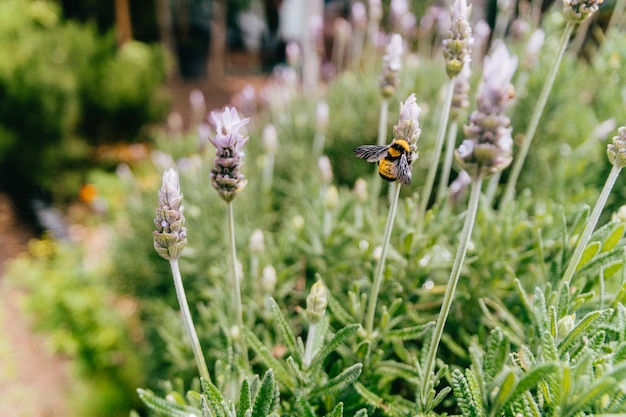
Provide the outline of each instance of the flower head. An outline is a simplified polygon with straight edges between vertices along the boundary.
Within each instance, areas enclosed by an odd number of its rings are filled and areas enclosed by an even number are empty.
[[[321,281],[318,281],[312,285],[310,292],[306,299],[306,315],[310,323],[318,323],[322,318],[325,313],[328,302],[327,300],[326,289],[324,285]]]
[[[380,84],[383,97],[388,98],[394,95],[399,81],[399,75],[402,65],[403,43],[401,35],[397,34],[393,34],[386,49],[386,51],[383,57],[383,71],[382,71]]]
[[[247,181],[240,171],[243,153],[241,150],[248,140],[248,137],[244,137],[240,130],[249,122],[249,118],[241,119],[236,109],[227,107],[223,112],[219,113],[211,112],[211,118],[216,128],[216,134],[214,138],[210,138],[211,143],[216,147],[216,158],[214,161],[214,169],[211,170],[211,178],[213,187],[217,190],[219,195],[227,202],[232,201],[235,197],[237,192],[242,190],[245,186]]]
[[[451,119],[455,120],[459,118],[461,114],[463,114],[469,106],[469,101],[468,96],[470,89],[470,85],[469,80],[471,71],[469,65],[465,65],[457,77],[454,78],[453,94],[450,111],[450,115]]]
[[[180,191],[179,178],[177,172],[170,168],[163,174],[162,185],[158,195],[158,205],[154,222],[156,229],[153,233],[154,243],[154,247],[158,254],[164,258],[170,260],[175,260],[179,258],[181,253],[187,242],[186,231],[184,224],[185,219],[183,214],[184,210],[182,203],[183,196]]]
[[[512,97],[513,88],[511,84],[512,77],[517,67],[517,58],[510,56],[503,43],[499,43],[490,57],[485,57],[482,81],[477,92],[477,109],[468,116],[469,123],[463,127],[467,137],[461,144],[455,153],[456,158],[460,165],[473,177],[491,175],[507,167],[512,161],[513,140],[511,135],[510,120],[504,113]]]
[[[471,58],[471,48],[473,44],[472,31],[469,21],[469,16],[471,12],[471,6],[468,6],[466,0],[456,0],[451,8],[451,25],[447,37],[442,42],[444,47],[443,54],[446,61],[446,70],[449,77],[453,78],[459,74],[465,65],[469,63]]]
[[[394,132],[397,139],[404,139],[414,148],[421,133],[421,128],[420,130],[418,119],[421,113],[421,109],[417,104],[415,95],[413,92],[407,99],[406,101],[400,104],[400,115],[399,122],[394,127]]]
[[[599,5],[603,3],[603,0],[563,0],[564,10],[563,8],[564,14],[568,21],[575,23],[580,23],[585,20],[593,14],[599,9]]]
[[[618,129],[618,135],[612,138],[612,144],[607,145],[607,151],[608,157],[610,161],[613,165],[617,167],[622,168],[626,166],[626,126],[623,126]]]

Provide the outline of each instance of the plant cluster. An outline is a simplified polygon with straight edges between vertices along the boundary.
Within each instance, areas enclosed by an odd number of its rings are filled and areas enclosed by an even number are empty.
[[[520,35],[512,30],[524,23],[537,25],[529,8],[526,21],[511,23],[512,34],[491,45],[481,44],[481,30],[468,30],[471,7],[462,0],[443,13],[455,22],[449,31],[422,32],[401,19],[402,4],[389,9],[390,26],[406,41],[380,52],[376,45],[364,45],[364,56],[350,58],[352,65],[329,83],[326,91],[302,94],[297,68],[282,68],[258,96],[249,94],[238,96],[237,107],[202,114],[196,132],[174,137],[162,131],[150,161],[121,171],[118,192],[127,197],[112,213],[116,237],[110,253],[109,284],[137,302],[143,337],[136,345],[146,373],[146,385],[137,392],[148,409],[139,411],[171,416],[578,416],[626,413],[626,393],[622,382],[626,372],[624,233],[626,226],[617,186],[623,161],[625,128],[618,129],[616,120],[626,120],[624,97],[613,93],[625,87],[625,43],[617,28],[608,28],[606,40],[587,64],[566,52],[570,31],[581,30],[580,22],[568,20],[595,1],[556,5],[542,19],[546,42],[539,48],[528,30]],[[371,0],[367,25],[375,34],[381,24],[380,3]],[[509,175],[508,166],[520,165],[519,175]],[[448,178],[430,197],[437,179]],[[352,150],[378,166],[354,158]],[[423,22],[440,11],[428,9]],[[506,27],[507,10],[499,11]]]

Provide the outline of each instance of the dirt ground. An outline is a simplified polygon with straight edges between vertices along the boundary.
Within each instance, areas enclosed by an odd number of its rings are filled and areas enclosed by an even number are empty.
[[[20,293],[10,289],[3,278],[8,263],[22,252],[27,250],[28,241],[36,235],[33,228],[19,220],[10,199],[5,194],[0,194],[0,416],[15,417],[61,417],[70,414],[65,400],[69,394],[70,376],[67,363],[61,358],[50,353],[45,346],[45,336],[33,333],[19,307]],[[198,89],[204,93],[208,111],[218,109],[230,103],[232,95],[240,91],[247,83],[259,88],[268,77],[258,71],[254,60],[233,56],[227,61],[226,74],[232,74],[220,78],[171,82],[169,87],[172,97],[172,110],[182,115],[184,122],[188,123],[190,110],[189,93],[194,89]]]

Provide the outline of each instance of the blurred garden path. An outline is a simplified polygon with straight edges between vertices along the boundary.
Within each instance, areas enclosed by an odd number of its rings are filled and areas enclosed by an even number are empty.
[[[23,417],[63,417],[73,415],[67,406],[71,383],[68,365],[64,359],[49,352],[45,347],[45,336],[33,332],[19,308],[20,293],[10,288],[3,278],[8,264],[16,257],[27,250],[28,241],[36,235],[34,228],[21,221],[16,214],[10,199],[7,195],[0,193],[0,416]],[[196,88],[204,93],[208,111],[219,109],[231,102],[231,97],[242,89],[245,85],[250,84],[257,88],[265,83],[267,76],[250,67],[246,57],[230,56],[232,66],[226,68],[228,75],[218,79],[210,78],[187,81],[172,81],[168,86],[172,99],[171,110],[180,114],[186,126],[189,121],[191,108],[189,100],[189,93]]]

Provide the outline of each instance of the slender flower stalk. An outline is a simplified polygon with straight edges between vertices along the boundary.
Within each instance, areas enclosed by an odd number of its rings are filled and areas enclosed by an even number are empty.
[[[237,194],[245,187],[247,181],[240,171],[243,154],[242,149],[249,138],[242,135],[241,129],[249,122],[248,118],[241,119],[236,109],[227,107],[224,111],[218,114],[214,112],[210,113],[212,120],[216,127],[216,136],[209,139],[216,148],[216,157],[214,161],[214,167],[211,171],[211,183],[221,197],[227,204],[227,224],[231,266],[231,273],[235,319],[239,334],[243,334],[243,311],[241,297],[241,285],[236,253],[233,208],[232,203]],[[239,341],[244,364],[248,367],[249,362],[245,337],[240,337]]]
[[[612,138],[612,144],[607,145],[607,152],[609,159],[613,166],[608,176],[596,203],[579,240],[561,281],[559,286],[569,285],[572,279],[584,250],[593,232],[610,193],[621,170],[626,164],[626,125],[618,129],[618,135]]]
[[[512,138],[509,118],[503,114],[510,101],[511,79],[517,67],[517,59],[510,56],[503,43],[497,42],[493,54],[485,58],[483,76],[477,95],[477,108],[468,118],[469,123],[465,126],[464,131],[467,138],[461,143],[455,154],[456,160],[472,179],[472,186],[462,234],[433,334],[424,366],[420,390],[422,411],[426,413],[430,411],[429,396],[434,383],[433,379],[437,352],[453,300],[475,221],[483,179],[494,174],[507,167],[512,159]]]
[[[187,242],[184,213],[184,207],[182,203],[183,196],[180,190],[179,180],[177,172],[171,169],[164,172],[162,186],[159,193],[159,206],[156,210],[156,215],[154,222],[156,229],[153,233],[155,249],[159,255],[170,262],[175,288],[184,326],[191,345],[199,375],[209,381],[211,379],[193,322],[187,300],[179,267],[178,260]]]
[[[376,267],[370,295],[368,299],[365,327],[366,334],[371,337],[373,334],[374,320],[377,302],[378,297],[383,278],[383,274],[389,243],[397,209],[397,204],[401,188],[399,183],[396,183],[395,192],[390,201],[390,206],[381,247],[381,254]],[[397,141],[399,139],[408,142],[411,152],[409,164],[413,162],[413,154],[415,154],[416,144],[421,132],[418,121],[421,110],[417,104],[415,95],[411,94],[404,103],[400,104],[400,118],[398,124],[394,126],[394,134]]]
[[[470,198],[468,204],[468,208],[465,214],[465,221],[457,251],[446,290],[443,299],[441,308],[438,316],[426,359],[423,370],[424,377],[421,388],[421,403],[423,406],[427,404],[427,399],[434,374],[436,356],[438,348],[450,310],[458,282],[469,244],[477,212],[481,188],[483,180],[482,175],[477,176],[479,177],[473,179],[471,187]]]
[[[553,85],[570,37],[575,25],[579,24],[590,17],[594,13],[598,10],[598,7],[604,0],[563,0],[563,13],[567,20],[566,25],[561,38],[557,52],[528,125],[524,141],[512,168],[500,206],[502,208],[506,208],[513,198],[515,189],[521,170],[526,158]]]
[[[454,80],[461,72],[466,64],[469,64],[471,57],[471,48],[473,41],[471,27],[469,23],[469,18],[472,6],[468,6],[466,0],[456,0],[451,8],[451,26],[447,36],[443,41],[443,55],[446,62],[446,70],[449,80],[446,86],[446,91],[444,100],[433,153],[422,193],[420,197],[420,207],[418,221],[418,227],[422,227],[425,214],[431,195],[437,170],[440,160],[454,92]]]

